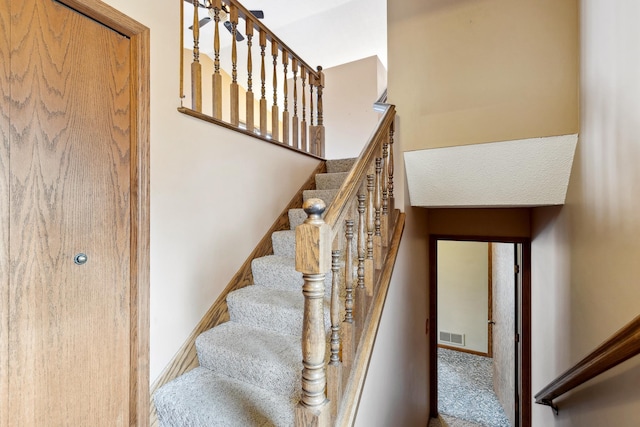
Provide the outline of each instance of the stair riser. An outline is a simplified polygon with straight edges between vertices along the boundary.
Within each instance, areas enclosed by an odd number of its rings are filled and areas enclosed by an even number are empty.
[[[320,190],[333,189],[338,189],[343,183],[345,179],[348,174],[347,172],[340,172],[342,173],[320,174],[316,175],[315,179],[316,183],[316,189]]]
[[[259,297],[255,297],[248,293],[236,293],[236,295],[230,295],[227,300],[230,317],[232,321],[256,327],[264,328],[279,333],[301,337],[302,333],[303,307],[304,299],[301,292],[299,301],[289,306],[276,305],[261,301]],[[326,299],[324,316],[326,333],[330,331],[330,304]]]
[[[296,270],[292,259],[286,265],[279,262],[284,259],[268,256],[252,260],[252,269],[254,284],[275,289],[294,291],[301,290],[303,283],[302,274]],[[326,297],[330,297],[331,277],[330,271],[325,275],[325,293]]]
[[[300,395],[302,360],[301,347],[298,339],[294,337],[287,338],[283,335],[279,335],[277,343],[266,343],[265,339],[266,333],[258,337],[248,333],[229,333],[220,327],[229,325],[234,322],[228,322],[202,334],[196,339],[196,348],[200,365],[217,374],[224,375],[243,381],[276,393],[294,398]],[[255,329],[251,328],[252,334],[262,334]],[[240,328],[233,328],[234,332]]]

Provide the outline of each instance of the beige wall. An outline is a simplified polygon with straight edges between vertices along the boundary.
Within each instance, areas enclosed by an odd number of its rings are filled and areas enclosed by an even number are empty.
[[[538,390],[585,355],[639,313],[640,289],[638,282],[640,275],[640,199],[637,192],[640,187],[640,125],[640,58],[637,47],[640,33],[636,18],[640,15],[640,4],[635,1],[586,0],[581,2],[581,134],[565,207],[534,209],[533,220],[533,328],[533,389]],[[533,413],[536,426],[637,426],[640,412],[640,358],[636,357],[558,400],[561,412],[555,418],[548,409],[536,406]]]
[[[424,209],[407,207],[407,221],[375,344],[374,350],[359,407],[355,426],[360,427],[418,426],[426,426],[428,415],[428,401],[427,385],[429,380],[427,370],[428,359],[425,327],[427,316],[427,278],[428,242],[426,226],[428,211]]]
[[[151,8],[148,3],[123,0],[107,0],[109,4],[151,28],[151,361],[151,382],[157,377],[266,231],[319,161],[295,153],[183,115],[175,111],[179,104],[178,74],[180,49],[177,34],[178,3],[166,1]]]
[[[326,148],[326,157],[332,159],[357,157],[377,124],[379,116],[373,109],[373,104],[380,94],[379,86],[386,87],[386,72],[379,72],[384,69],[377,56],[372,56],[324,70],[325,76],[325,88],[323,94],[323,101]]]
[[[488,246],[486,242],[451,241],[440,240],[437,247],[437,286],[438,310],[437,333],[439,343],[447,345],[453,345],[447,342],[440,342],[439,337],[440,331],[465,334],[465,344],[461,348],[482,353],[488,353],[488,330],[487,326],[488,314]]]
[[[501,0],[397,0],[389,3],[388,15],[389,91],[390,102],[397,104],[399,113],[403,118],[404,150],[409,150],[575,133],[578,129],[578,99],[577,0],[527,0],[523,1]]]

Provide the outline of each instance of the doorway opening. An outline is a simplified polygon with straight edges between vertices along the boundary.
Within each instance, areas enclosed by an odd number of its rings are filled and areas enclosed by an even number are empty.
[[[430,237],[430,322],[429,346],[430,396],[431,418],[437,418],[439,414],[482,425],[522,427],[530,426],[531,397],[530,376],[530,244],[528,239],[447,236],[439,235]]]

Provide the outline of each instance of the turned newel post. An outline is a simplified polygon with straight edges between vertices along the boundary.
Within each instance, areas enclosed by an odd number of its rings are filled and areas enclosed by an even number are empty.
[[[296,228],[296,270],[302,273],[303,281],[304,308],[302,336],[302,355],[303,359],[302,382],[302,395],[295,414],[296,426],[306,426],[311,425],[321,427],[330,425],[329,405],[325,395],[326,377],[324,364],[325,356],[324,304],[324,279],[331,266],[331,227],[324,222],[322,215],[326,207],[325,203],[319,199],[309,199],[304,203],[303,207],[308,216],[304,223]]]

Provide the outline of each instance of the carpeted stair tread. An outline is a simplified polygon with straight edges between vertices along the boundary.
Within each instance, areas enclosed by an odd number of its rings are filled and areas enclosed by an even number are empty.
[[[337,173],[331,173],[317,174],[315,177],[316,189],[320,190],[333,189],[339,189],[342,184],[346,178],[349,172],[339,172]]]
[[[350,158],[348,159],[341,159],[327,160],[326,164],[327,168],[327,173],[349,172],[356,160],[355,158]]]
[[[272,242],[274,254],[280,256],[284,257],[295,258],[295,230],[283,230],[281,231],[277,231],[272,234]]]
[[[300,391],[302,363],[302,356],[300,338],[294,336],[281,334],[262,328],[255,327],[229,321],[205,332],[196,339],[196,348],[200,365],[211,370],[216,373],[226,375],[276,393],[294,397],[299,395]]]
[[[329,189],[325,190],[307,190],[303,191],[303,201],[307,201],[309,199],[313,198],[317,198],[322,199],[325,203],[327,207],[332,203],[337,193],[337,189]]]
[[[161,427],[273,427],[288,427],[294,425],[294,413],[296,402],[288,396],[275,394],[269,391],[213,372],[203,367],[197,367],[160,388],[154,395],[154,401]]]
[[[263,256],[252,261],[252,272],[255,285],[265,286],[270,288],[293,291],[301,289],[303,284],[302,274],[295,270],[295,261],[293,258],[274,255]],[[325,277],[325,295],[330,295],[331,279],[331,275],[328,271]]]
[[[284,334],[301,337],[304,301],[301,289],[294,291],[279,290],[253,285],[235,291],[228,295],[227,302],[231,320],[235,322],[266,329]],[[328,299],[325,299],[325,329],[328,333],[330,327],[330,304]]]

